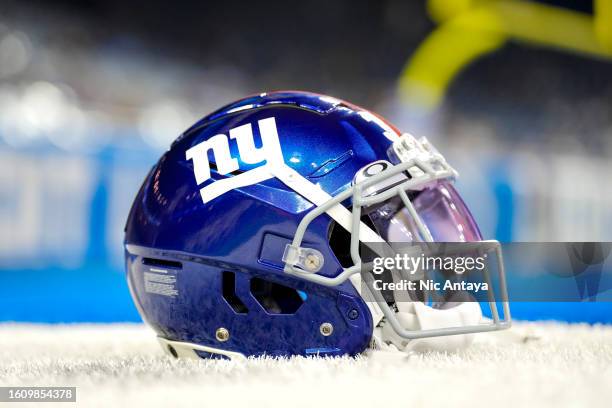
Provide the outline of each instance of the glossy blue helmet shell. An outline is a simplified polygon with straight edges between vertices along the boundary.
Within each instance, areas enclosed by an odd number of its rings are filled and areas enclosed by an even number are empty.
[[[180,136],[149,173],[136,197],[127,222],[125,234],[126,264],[129,285],[136,304],[143,318],[162,338],[240,353],[246,356],[331,355],[355,355],[366,348],[372,336],[373,324],[368,307],[355,288],[348,281],[336,287],[324,287],[283,273],[282,255],[302,218],[315,205],[274,178],[231,190],[207,202],[200,195],[200,187],[258,168],[262,163],[243,162],[235,139],[228,138],[230,156],[237,161],[238,169],[230,174],[219,174],[213,153],[208,154],[211,178],[199,186],[194,178],[194,162],[185,157],[189,149],[217,135],[228,135],[230,130],[251,123],[255,145],[261,144],[257,122],[274,117],[284,162],[330,195],[334,195],[349,187],[357,171],[374,160],[388,159],[387,151],[397,133],[393,127],[372,113],[342,101],[318,94],[292,91],[262,94],[237,101],[205,117]],[[324,255],[325,263],[320,275],[332,277],[342,272],[342,267],[330,245],[330,235],[334,222],[326,215],[317,218],[306,232],[304,242]],[[322,325],[331,325],[334,332],[323,334]],[[220,338],[219,329],[227,330],[228,338]]]

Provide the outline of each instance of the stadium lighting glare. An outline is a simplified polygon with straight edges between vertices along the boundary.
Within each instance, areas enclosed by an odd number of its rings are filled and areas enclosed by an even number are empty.
[[[27,146],[46,137],[50,143],[64,149],[70,150],[82,144],[82,140],[85,132],[86,116],[74,99],[72,89],[44,81],[39,81],[30,84],[21,89],[7,86],[0,89],[0,111],[4,113],[0,118],[0,133],[7,144],[14,147]]]

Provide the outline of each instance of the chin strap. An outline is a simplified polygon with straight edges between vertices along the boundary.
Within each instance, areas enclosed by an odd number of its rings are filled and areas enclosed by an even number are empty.
[[[419,302],[399,302],[398,306],[399,310],[396,314],[398,320],[402,326],[409,330],[425,330],[448,327],[465,326],[479,324],[482,319],[481,308],[477,302],[467,302],[459,303],[454,307],[446,309],[436,309]],[[408,341],[398,336],[391,326],[383,322],[375,330],[373,337],[373,348],[387,350],[395,348],[401,351],[453,351],[466,348],[473,342],[474,334],[465,334],[449,336],[417,339]]]

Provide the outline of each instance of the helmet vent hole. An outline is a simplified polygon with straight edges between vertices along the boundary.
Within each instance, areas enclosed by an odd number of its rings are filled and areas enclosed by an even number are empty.
[[[225,300],[233,310],[236,314],[244,314],[248,313],[248,309],[246,305],[239,299],[235,292],[235,274],[232,272],[226,272],[228,271],[222,273],[222,295]]]
[[[167,348],[169,352],[174,358],[178,358],[178,354],[174,347],[171,345],[167,345]]]
[[[252,278],[250,284],[251,294],[268,314],[294,314],[304,302],[298,291],[292,288],[272,282],[259,278]]]
[[[182,264],[181,262],[164,259],[148,258],[144,257],[146,258],[142,258],[142,264],[155,267],[165,268],[176,269],[182,269]]]

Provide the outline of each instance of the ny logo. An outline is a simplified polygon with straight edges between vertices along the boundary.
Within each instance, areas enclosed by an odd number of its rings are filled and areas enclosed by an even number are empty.
[[[200,189],[202,199],[205,203],[233,189],[258,183],[273,177],[273,168],[283,165],[284,161],[278,135],[274,117],[258,120],[258,124],[262,145],[258,149],[255,145],[252,124],[247,124],[229,130],[229,138],[236,140],[240,160],[246,164],[263,164],[261,166],[237,175],[218,180]],[[237,158],[231,156],[229,140],[225,134],[218,134],[192,147],[186,151],[186,159],[193,161],[194,175],[198,186],[211,178],[211,172],[208,153],[212,149],[217,171],[220,175],[226,175],[239,169],[239,163]]]

